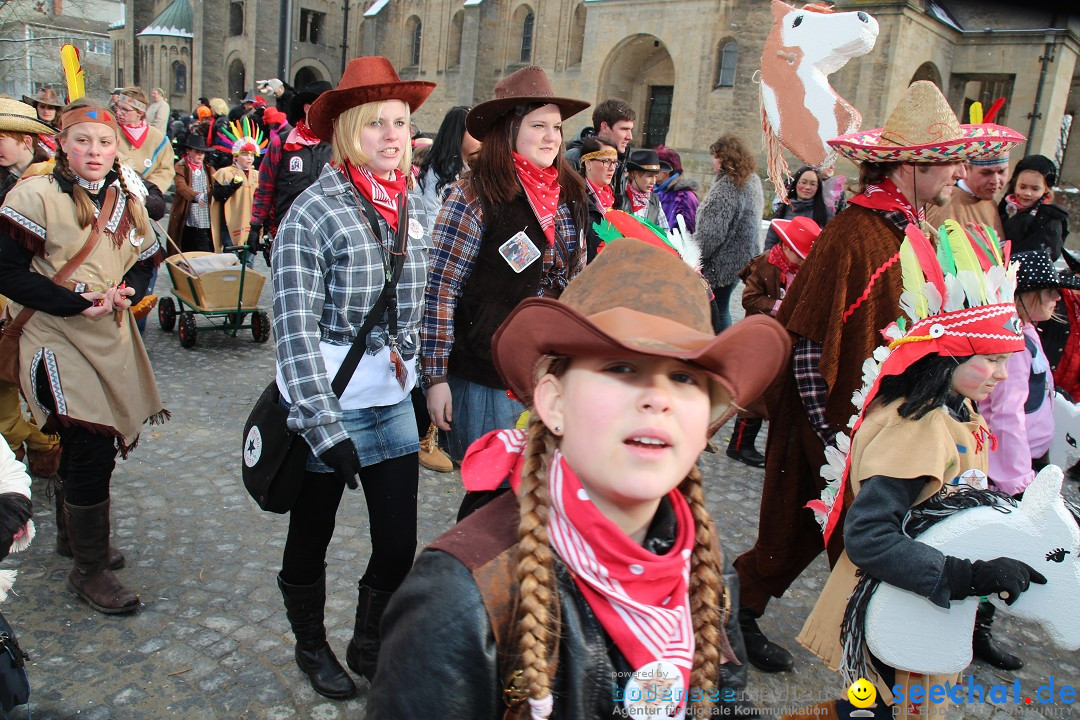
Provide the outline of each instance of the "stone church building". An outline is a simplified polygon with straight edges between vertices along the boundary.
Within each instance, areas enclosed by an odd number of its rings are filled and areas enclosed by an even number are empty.
[[[544,66],[558,93],[597,102],[611,96],[627,100],[637,111],[634,145],[668,144],[682,152],[687,172],[707,181],[712,173],[707,148],[722,132],[738,132],[759,148],[760,118],[757,75],[762,47],[772,23],[768,0],[328,0],[157,0],[150,9],[144,0],[127,0],[127,22],[113,43],[118,80],[167,88],[173,106],[188,109],[196,97],[220,95],[234,102],[259,79],[277,76],[297,87],[314,80],[338,81],[345,58],[368,54],[386,55],[404,78],[434,81],[439,87],[414,119],[423,130],[434,133],[446,109],[488,99],[497,80],[527,64]],[[1080,16],[1044,9],[1037,3],[999,3],[986,0],[836,0],[837,12],[860,10],[875,16],[881,28],[875,49],[831,76],[835,89],[864,115],[863,127],[877,127],[912,79],[930,79],[940,86],[964,122],[970,102],[1007,98],[998,120],[1029,136],[1026,153],[1041,153],[1064,161],[1063,178],[1080,182],[1080,141],[1068,144],[1068,130],[1080,104]],[[567,122],[567,138],[591,120],[588,110]]]

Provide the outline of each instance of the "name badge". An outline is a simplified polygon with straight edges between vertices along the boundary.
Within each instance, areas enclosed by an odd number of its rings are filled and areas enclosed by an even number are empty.
[[[541,257],[541,252],[536,248],[523,230],[517,233],[499,247],[499,253],[515,272],[519,273]]]
[[[292,156],[289,161],[289,172],[303,172],[303,162],[302,158],[297,156]]]
[[[423,228],[419,221],[414,218],[410,218],[408,222],[408,234],[411,239],[418,240],[423,237]]]

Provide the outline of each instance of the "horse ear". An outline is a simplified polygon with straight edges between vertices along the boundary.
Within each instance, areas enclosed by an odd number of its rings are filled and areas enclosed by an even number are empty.
[[[1020,510],[1028,515],[1037,516],[1043,515],[1060,502],[1062,484],[1064,476],[1061,468],[1055,465],[1048,465],[1040,471],[1024,492],[1024,496],[1020,503]]]
[[[790,12],[794,11],[795,7],[779,0],[772,0],[771,6],[774,23],[778,23],[782,21],[785,16]]]

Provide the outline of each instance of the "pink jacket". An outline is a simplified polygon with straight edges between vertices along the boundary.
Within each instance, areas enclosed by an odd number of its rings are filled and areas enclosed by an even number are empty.
[[[979,411],[986,421],[990,430],[997,438],[996,450],[991,450],[989,457],[989,478],[996,488],[1009,494],[1021,493],[1033,480],[1032,458],[1040,457],[1049,449],[1054,431],[1053,408],[1054,383],[1038,333],[1033,325],[1025,323],[1024,332],[1027,339],[1034,342],[1042,365],[1046,366],[1047,396],[1037,410],[1030,414],[1025,413],[1025,405],[1029,398],[1029,382],[1034,358],[1027,350],[1014,353],[1009,359],[1007,365],[1008,378],[998,384],[986,399],[979,403]]]

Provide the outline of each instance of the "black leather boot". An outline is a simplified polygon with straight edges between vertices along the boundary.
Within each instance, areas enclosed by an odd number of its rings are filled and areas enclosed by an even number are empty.
[[[986,601],[980,601],[976,615],[973,638],[973,653],[975,658],[980,659],[1000,669],[1014,671],[1022,668],[1024,664],[1021,658],[1005,651],[998,647],[992,636],[992,627],[996,608],[990,603]]]
[[[747,657],[751,664],[761,671],[772,673],[791,670],[794,664],[793,656],[784,648],[770,641],[759,628],[756,621],[760,614],[748,608],[739,608],[739,622],[745,645]]]
[[[765,458],[755,447],[755,441],[763,422],[761,418],[753,418],[740,415],[736,419],[732,432],[732,436],[727,449],[726,454],[731,458],[753,467],[765,467]]]
[[[720,698],[716,706],[718,717],[730,717],[755,718],[760,717],[760,712],[750,699],[746,690],[748,675],[748,659],[740,622],[736,617],[728,617],[724,628],[730,645],[738,662],[721,665],[719,687],[721,691]],[[725,554],[725,566],[722,576],[731,608],[739,608],[740,588],[738,574],[727,559]]]
[[[324,623],[325,587],[325,573],[313,585],[292,585],[284,582],[279,575],[277,579],[284,601],[287,616],[296,640],[295,659],[298,666],[308,677],[314,690],[320,694],[333,699],[347,699],[353,697],[357,690],[355,684],[336,658],[327,642]]]
[[[375,677],[380,644],[379,625],[392,593],[388,591],[379,591],[360,582],[353,637],[348,646],[346,657],[348,667],[370,681]]]

